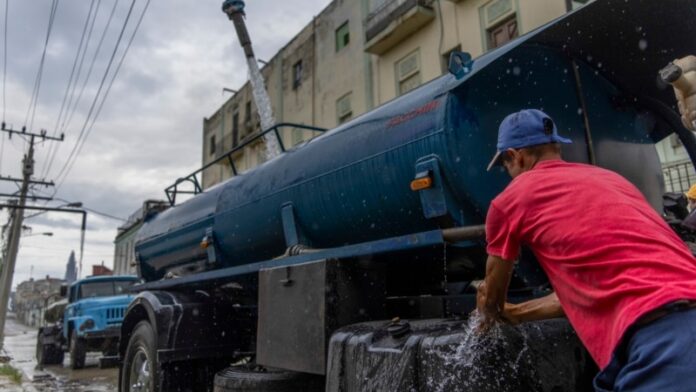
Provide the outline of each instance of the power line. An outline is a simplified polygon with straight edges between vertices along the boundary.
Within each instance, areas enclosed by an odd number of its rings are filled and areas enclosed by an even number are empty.
[[[4,31],[4,53],[3,60],[4,64],[3,71],[3,117],[2,122],[5,123],[6,105],[6,84],[7,62],[7,38],[8,22],[8,18],[9,0],[5,0]],[[1,164],[1,158],[0,161]]]
[[[137,23],[136,24],[132,34],[112,77],[95,115],[79,147],[75,156],[63,178],[55,191],[57,192],[58,188],[62,185],[62,182],[71,170],[83,148],[85,143],[95,124],[103,108],[105,102],[118,75],[124,61],[137,33],[151,1],[148,0],[145,5]]]
[[[90,208],[86,207],[83,205],[81,209],[85,210],[97,215],[116,220],[124,222],[127,222],[127,219],[119,217],[103,212]],[[57,197],[53,197],[53,199],[64,203],[73,204],[77,202],[69,201],[65,199]],[[27,219],[38,215],[44,212],[40,212],[26,217]],[[40,190],[35,191],[41,194],[48,195],[48,193]]]
[[[94,8],[94,0],[91,0],[89,10],[85,21],[80,40],[66,88],[65,92],[54,128],[54,136],[58,131],[58,127],[63,114],[68,97],[69,94],[73,85],[73,81],[75,77],[75,71],[80,58],[80,56],[83,51],[83,43],[91,21],[93,27],[98,10],[94,13],[94,19],[92,17],[92,11]],[[55,144],[51,144],[48,151],[47,158],[44,162],[41,171],[41,176],[44,176],[49,159],[53,153]],[[75,89],[72,89],[73,95]],[[86,45],[85,47],[85,53],[86,51]],[[82,57],[84,60],[84,55]],[[79,78],[79,71],[78,76]]]
[[[104,41],[115,13],[118,4],[118,0],[116,0],[112,8],[108,19],[104,29],[101,36],[100,40],[95,51],[90,64],[87,75],[84,80],[81,88],[77,98],[74,103],[69,115],[63,120],[63,124],[61,124],[61,128],[63,132],[68,128],[76,111],[78,104],[82,97],[89,79],[92,73],[95,63]]]
[[[64,165],[56,177],[57,179],[63,176],[63,180],[72,167],[72,162],[77,155],[80,148],[83,143],[83,137],[86,137],[87,128],[99,100],[101,92],[107,79],[115,58],[126,28],[130,19],[135,4],[135,0],[132,0],[129,10],[109,61],[107,67],[96,94],[91,105],[79,135]],[[54,196],[58,189],[55,189]],[[105,94],[102,101],[106,98]],[[147,4],[149,5],[149,0]]]
[[[106,24],[94,53],[86,76],[81,86],[80,91],[71,108],[72,95],[68,103],[68,115],[64,116],[63,121],[60,127],[62,133],[65,133],[70,124],[80,102],[92,73],[95,64],[112,21],[118,4],[118,0],[116,0],[111,10]],[[61,149],[58,145],[54,150],[52,155],[49,159],[47,169],[44,175],[48,177],[48,175],[57,155],[57,151]],[[76,82],[75,86],[76,88],[79,81],[79,76]],[[89,38],[87,44],[89,46]],[[90,37],[91,35],[91,28],[90,30]],[[85,51],[86,54],[87,47]]]
[[[29,113],[32,112],[31,121],[29,124],[29,130],[33,129],[33,124],[40,91],[42,77],[47,49],[59,2],[59,0],[53,0],[49,19],[47,32],[42,55],[34,86],[32,97],[25,119],[24,125],[26,126],[29,118]]]
[[[64,116],[63,121],[60,127],[63,134],[71,124],[73,117],[77,110],[78,105],[81,100],[93,70],[95,64],[102,47],[115,13],[118,4],[118,0],[116,0],[112,8],[106,24],[102,33],[98,44],[95,50],[86,76],[83,82],[78,95],[71,107],[72,95],[70,100],[68,103],[68,115]],[[52,155],[49,160],[45,176],[48,175],[53,164],[60,146],[57,146],[54,150]],[[79,82],[79,77],[76,82]]]

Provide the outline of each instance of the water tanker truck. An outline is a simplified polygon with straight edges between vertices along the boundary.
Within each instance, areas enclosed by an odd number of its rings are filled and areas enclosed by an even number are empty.
[[[495,148],[498,124],[507,114],[528,107],[544,109],[574,144],[562,147],[565,160],[596,165],[616,171],[635,184],[658,212],[665,208],[663,170],[654,144],[674,134],[695,161],[696,139],[682,124],[671,86],[658,78],[658,71],[673,60],[696,52],[696,0],[605,0],[592,3],[473,60],[465,52],[453,55],[449,73],[286,152],[253,170],[240,174],[148,219],[140,231],[136,249],[139,272],[144,281],[128,309],[120,331],[120,391],[590,391],[595,366],[567,322],[559,319],[514,326],[502,325],[486,336],[474,333],[469,315],[475,307],[476,283],[483,277],[486,257],[483,222],[490,202],[510,181],[503,171],[485,172]],[[532,253],[522,251],[508,294],[511,302],[547,295],[552,289]],[[190,182],[198,192],[199,171],[178,181],[167,193],[174,202],[177,187]]]

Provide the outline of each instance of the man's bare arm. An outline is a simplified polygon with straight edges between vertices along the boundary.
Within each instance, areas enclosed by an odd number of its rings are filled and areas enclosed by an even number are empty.
[[[517,304],[506,303],[502,315],[503,319],[513,324],[517,324],[523,322],[542,320],[553,318],[565,317],[565,314],[555,292],[543,297]]]
[[[483,318],[483,327],[489,326],[494,320],[501,320],[505,306],[507,292],[513,270],[514,262],[503,260],[501,257],[489,255],[487,260],[486,269],[486,276],[484,282],[479,287],[477,298],[477,307]]]

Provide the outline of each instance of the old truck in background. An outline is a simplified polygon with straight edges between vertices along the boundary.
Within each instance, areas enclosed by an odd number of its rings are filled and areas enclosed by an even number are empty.
[[[36,356],[39,365],[63,364],[65,351],[69,353],[71,369],[84,368],[86,353],[90,351],[98,351],[113,356],[117,350],[121,324],[127,307],[133,297],[129,292],[129,288],[138,282],[138,278],[134,276],[95,276],[81,279],[68,286],[61,287],[61,295],[66,298],[51,305],[46,311],[44,317],[45,325],[38,330]]]
[[[663,172],[655,144],[675,133],[694,162],[696,155],[696,138],[682,123],[671,87],[658,77],[658,71],[672,60],[696,52],[696,0],[600,0],[586,6],[473,60],[466,53],[453,54],[449,73],[278,156],[259,167],[202,192],[198,186],[203,169],[181,179],[167,190],[173,207],[147,220],[140,231],[135,253],[143,281],[122,322],[120,350],[120,391],[446,391],[589,391],[595,367],[567,321],[558,319],[516,326],[501,325],[490,337],[473,334],[470,313],[475,308],[476,284],[483,276],[486,257],[483,225],[489,203],[510,181],[504,171],[486,173],[486,165],[495,149],[498,124],[507,114],[528,107],[541,108],[553,117],[560,131],[575,142],[563,148],[564,159],[601,166],[618,172],[634,184],[658,212],[665,208]],[[552,289],[531,253],[523,251],[510,286],[509,300],[519,301],[547,294]],[[176,192],[192,183],[195,197],[175,206]],[[277,134],[277,126],[259,134]],[[678,226],[680,217],[671,216],[671,224]]]

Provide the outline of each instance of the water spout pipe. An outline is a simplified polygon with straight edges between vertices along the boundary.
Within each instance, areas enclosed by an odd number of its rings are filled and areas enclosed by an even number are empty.
[[[452,243],[469,240],[480,240],[485,239],[485,225],[471,225],[473,226],[455,227],[456,228],[443,229],[442,232],[443,239],[447,242]]]
[[[274,125],[275,121],[272,111],[270,98],[266,89],[265,83],[254,54],[250,37],[244,19],[245,15],[244,11],[245,5],[244,1],[238,0],[224,0],[222,7],[223,11],[233,23],[241,45],[244,51],[247,61],[254,100],[261,120],[261,129],[269,129]],[[279,140],[276,139],[274,135],[267,134],[264,138],[266,143],[266,158],[269,160],[280,154]]]

